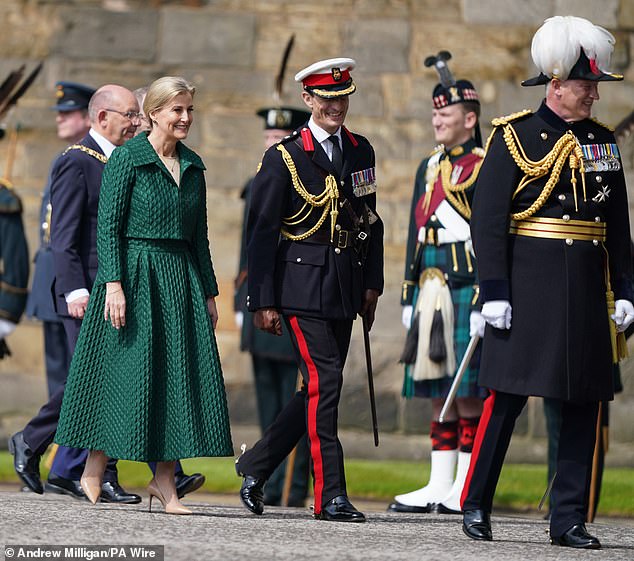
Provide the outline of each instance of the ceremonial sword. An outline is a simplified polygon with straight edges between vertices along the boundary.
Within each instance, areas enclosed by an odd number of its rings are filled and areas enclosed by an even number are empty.
[[[464,356],[456,373],[452,384],[446,399],[439,416],[438,422],[442,423],[447,412],[453,403],[457,392],[458,387],[472,357],[480,339],[479,335],[475,334],[471,339],[465,352]]]

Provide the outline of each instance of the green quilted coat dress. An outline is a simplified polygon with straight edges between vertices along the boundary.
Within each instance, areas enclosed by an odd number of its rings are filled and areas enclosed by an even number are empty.
[[[181,183],[177,185],[146,138],[142,133],[114,151],[104,170],[99,203],[97,244],[99,268],[70,368],[55,442],[66,446],[102,450],[110,457],[140,461],[167,461],[192,457],[233,455],[224,383],[213,327],[206,305],[206,298],[219,294],[208,245],[204,164],[196,154],[179,142],[177,148],[181,163]],[[105,282],[121,280],[126,298],[126,325],[117,331],[104,317]]]

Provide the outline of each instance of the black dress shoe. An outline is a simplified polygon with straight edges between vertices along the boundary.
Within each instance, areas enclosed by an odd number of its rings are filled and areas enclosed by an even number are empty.
[[[48,479],[45,485],[45,489],[47,493],[51,493],[71,496],[71,497],[79,499],[87,499],[81,487],[79,480],[75,481],[76,480],[67,479],[50,473]]]
[[[412,506],[403,504],[397,501],[395,501],[387,507],[388,512],[411,513],[428,513],[432,512],[432,506],[434,505],[429,504],[425,506]]]
[[[129,493],[123,489],[117,481],[112,482],[108,481],[104,481],[102,484],[102,489],[100,497],[101,502],[123,504],[136,504],[141,502],[141,497],[136,494]]]
[[[463,516],[463,532],[469,537],[475,540],[492,541],[492,536],[489,513],[486,512],[480,509],[475,509],[473,510],[465,510]]]
[[[186,495],[195,491],[203,485],[205,481],[205,476],[199,473],[196,473],[189,475],[183,473],[175,474],[175,482],[178,499],[182,498]]]
[[[264,510],[264,497],[263,488],[266,480],[248,475],[243,475],[243,480],[240,491],[240,498],[245,507],[254,514],[261,515]]]
[[[588,533],[584,524],[580,523],[573,526],[562,535],[557,537],[551,536],[551,543],[554,545],[577,548],[588,549],[600,549],[601,545],[598,539]]]
[[[341,495],[336,497],[322,507],[321,513],[315,514],[315,518],[323,520],[341,522],[365,522],[366,520],[365,516],[353,506],[345,495]]]
[[[14,467],[15,471],[25,485],[32,491],[38,494],[43,494],[44,490],[40,477],[39,464],[40,460],[40,456],[30,449],[24,440],[22,431],[12,435],[8,442],[9,451],[14,457]]]

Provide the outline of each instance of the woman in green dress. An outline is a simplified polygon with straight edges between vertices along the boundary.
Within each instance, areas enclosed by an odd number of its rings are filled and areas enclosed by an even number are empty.
[[[191,457],[233,455],[223,378],[214,333],[218,318],[215,300],[218,290],[210,255],[207,231],[205,168],[200,158],[182,143],[192,123],[194,87],[180,77],[161,77],[150,86],[144,104],[144,112],[150,119],[152,128],[114,151],[104,170],[99,206],[97,241],[99,270],[70,370],[56,437],[58,444],[91,450],[80,484],[93,504],[99,497],[107,457],[158,463],[155,476],[148,486],[149,498],[158,497],[168,513],[191,514],[177,498],[173,475],[175,460]]]

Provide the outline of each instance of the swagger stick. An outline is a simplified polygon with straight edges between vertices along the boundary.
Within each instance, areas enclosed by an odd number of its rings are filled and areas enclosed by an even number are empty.
[[[369,330],[366,317],[364,315],[362,320],[363,326],[364,343],[366,360],[369,394],[372,418],[374,441],[375,446],[379,447],[379,442],[378,423],[377,418],[375,396],[373,378],[373,373],[371,355],[369,336]]]
[[[480,338],[476,333],[471,339],[458,369],[454,377],[454,379],[438,419],[438,422],[442,423],[447,412],[453,403],[457,392],[458,387],[476,348]]]

